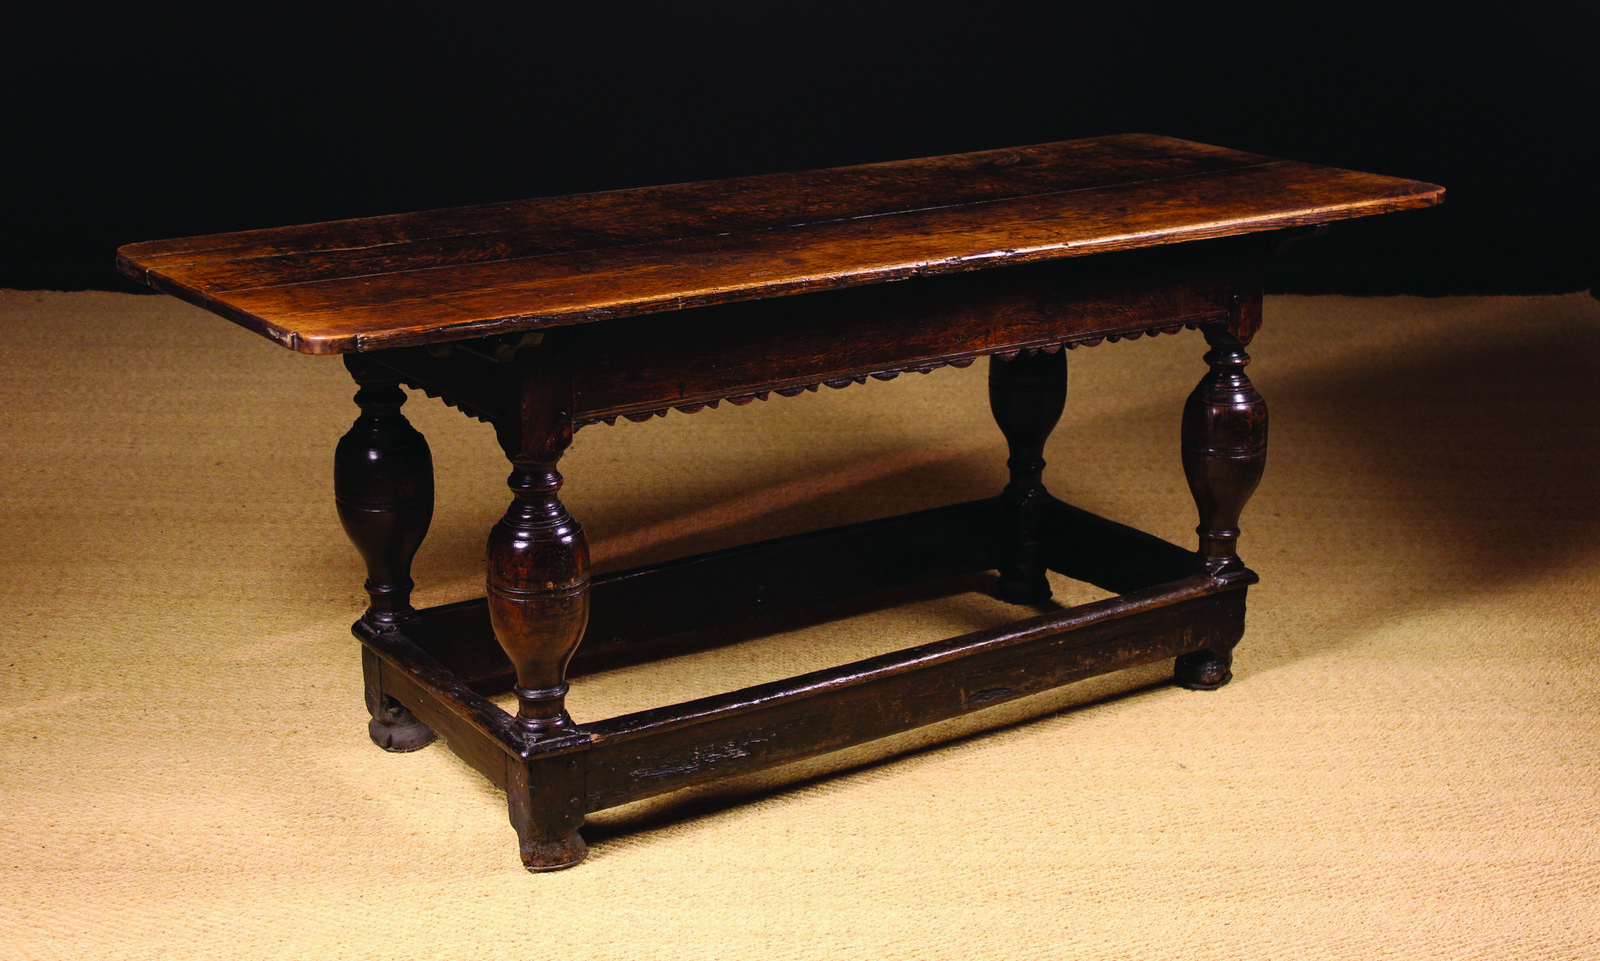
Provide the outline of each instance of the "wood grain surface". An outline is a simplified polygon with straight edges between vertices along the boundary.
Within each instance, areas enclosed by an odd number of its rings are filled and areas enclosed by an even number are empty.
[[[1282,160],[1153,135],[1133,134],[907,161],[529,200],[128,245],[118,250],[118,269],[136,280],[205,308],[304,353],[339,353],[438,342],[692,307],[1320,223],[1438,203],[1444,190],[1430,184]]]

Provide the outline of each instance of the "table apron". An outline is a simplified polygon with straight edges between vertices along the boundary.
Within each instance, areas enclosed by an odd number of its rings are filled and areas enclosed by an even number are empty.
[[[390,349],[370,356],[399,373],[406,383],[488,422],[510,424],[521,415],[526,387],[517,373],[530,365],[509,362],[517,351],[557,351],[559,368],[570,373],[574,428],[626,416],[639,421],[675,408],[690,412],[727,400],[739,405],[775,392],[786,395],[952,365],[964,366],[980,356],[1085,345],[1229,321],[1241,300],[1260,297],[1259,269],[1229,248],[1212,257],[1184,258],[1162,249],[1129,255],[1043,264],[679,311],[554,329],[515,342],[471,343]]]

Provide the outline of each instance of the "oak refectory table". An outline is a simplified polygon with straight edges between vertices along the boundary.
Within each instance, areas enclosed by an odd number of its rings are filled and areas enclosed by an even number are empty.
[[[337,512],[367,565],[370,606],[358,621],[372,739],[389,751],[417,750],[438,736],[505,791],[525,866],[538,871],[575,865],[587,852],[579,831],[588,813],[694,784],[817,755],[1106,672],[1172,657],[1178,684],[1203,690],[1227,683],[1253,574],[1236,554],[1239,515],[1264,470],[1267,409],[1245,374],[1246,348],[1261,323],[1263,265],[1286,230],[1439,202],[1440,187],[1146,135],[1126,135],[898,162],[542,199],[127,245],[118,252],[122,272],[306,354],[344,354],[360,413],[334,454]],[[558,462],[580,428],[893,377],[988,356],[991,409],[1009,446],[1009,485],[992,498],[591,577],[584,531],[559,500]],[[871,602],[891,589],[994,570],[1001,598],[1029,606],[1050,597],[1047,570],[1096,585],[1117,596],[965,635],[734,692],[580,725],[565,710],[569,671],[653,660],[729,631],[833,604]],[[1203,333],[1208,367],[1181,414],[1181,459],[1200,514],[1195,552],[1057,501],[1042,484],[1044,442],[1065,407],[1066,349],[1187,329]],[[511,506],[489,534],[486,599],[416,611],[409,566],[431,522],[434,483],[429,446],[401,413],[406,384],[491,424],[510,463]],[[510,689],[519,702],[514,716],[490,700]]]

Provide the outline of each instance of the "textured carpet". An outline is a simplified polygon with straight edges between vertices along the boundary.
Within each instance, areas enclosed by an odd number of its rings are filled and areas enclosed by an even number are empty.
[[[1600,505],[1600,304],[1590,298],[1409,299],[1271,298],[1251,371],[1274,413],[1268,475],[1244,517],[1243,555],[1260,574],[1232,686],[1204,694],[1164,686],[1165,665],[1098,680],[830,758],[598,814],[586,830],[592,856],[579,869],[538,877],[522,871],[501,794],[443,748],[388,756],[367,741],[357,643],[348,636],[364,577],[332,511],[330,451],[355,413],[339,362],[299,356],[167,298],[0,291],[0,593],[7,606],[0,643],[0,958],[168,958],[1592,958],[1600,956]],[[606,568],[985,495],[1002,485],[1004,454],[978,367],[581,433],[566,462],[567,498]],[[1187,545],[1195,519],[1177,458],[1177,415],[1205,349],[1194,332],[1073,351],[1069,410],[1048,451],[1052,489],[1078,505]],[[984,598],[958,596],[641,669],[580,678],[569,702],[580,721],[688,698],[998,623],[1012,614]],[[422,605],[480,595],[483,536],[509,499],[490,429],[419,396],[406,409],[435,449],[440,505],[416,569]],[[1062,582],[1068,600],[1097,594]]]

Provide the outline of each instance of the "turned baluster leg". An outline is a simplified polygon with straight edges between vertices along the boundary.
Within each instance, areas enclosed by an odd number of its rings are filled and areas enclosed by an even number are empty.
[[[344,529],[364,559],[368,574],[365,586],[371,602],[362,619],[379,630],[390,631],[414,613],[409,601],[413,585],[410,566],[427,532],[433,512],[434,488],[431,454],[425,439],[399,411],[406,399],[396,376],[364,356],[347,354],[345,364],[359,387],[354,399],[362,412],[336,447],[334,476],[337,510]],[[380,688],[380,667],[370,656],[365,674],[370,736],[379,746],[392,751],[415,751],[433,741],[435,733]]]
[[[528,741],[535,742],[572,733],[575,727],[565,707],[567,665],[583,636],[589,613],[589,554],[583,529],[558,498],[563,478],[555,467],[571,440],[571,396],[556,358],[547,346],[524,349],[518,356],[523,397],[521,424],[501,429],[501,440],[514,465],[508,481],[514,500],[488,537],[487,604],[495,635],[515,669],[518,707],[515,723]],[[550,870],[578,864],[587,852],[578,830],[583,814],[539,803],[539,792],[526,784],[509,783],[508,796],[512,821],[520,836],[523,862],[531,870]]]
[[[1064,350],[1051,353],[1022,354],[1010,360],[992,357],[988,384],[992,412],[1009,446],[1009,482],[1002,494],[1001,560],[998,593],[1001,599],[1015,603],[1038,603],[1050,598],[1052,591],[1047,579],[1043,539],[1044,515],[1049,496],[1042,481],[1044,445],[1064,410],[1067,387],[1067,368]]]
[[[1234,327],[1212,326],[1202,328],[1211,350],[1204,357],[1210,369],[1187,400],[1182,421],[1182,457],[1186,476],[1199,512],[1199,553],[1209,574],[1224,579],[1241,575],[1247,571],[1237,552],[1240,515],[1263,475],[1267,446],[1267,407],[1244,371],[1250,360]],[[1178,658],[1175,673],[1178,683],[1194,689],[1215,689],[1231,679],[1232,648],[1225,650],[1203,650]]]
[[[507,481],[515,499],[489,536],[488,608],[496,634],[517,671],[518,725],[531,740],[572,729],[572,722],[564,707],[566,666],[586,627],[588,612],[588,553],[583,530],[557,497],[563,479],[552,464],[518,463]]]

